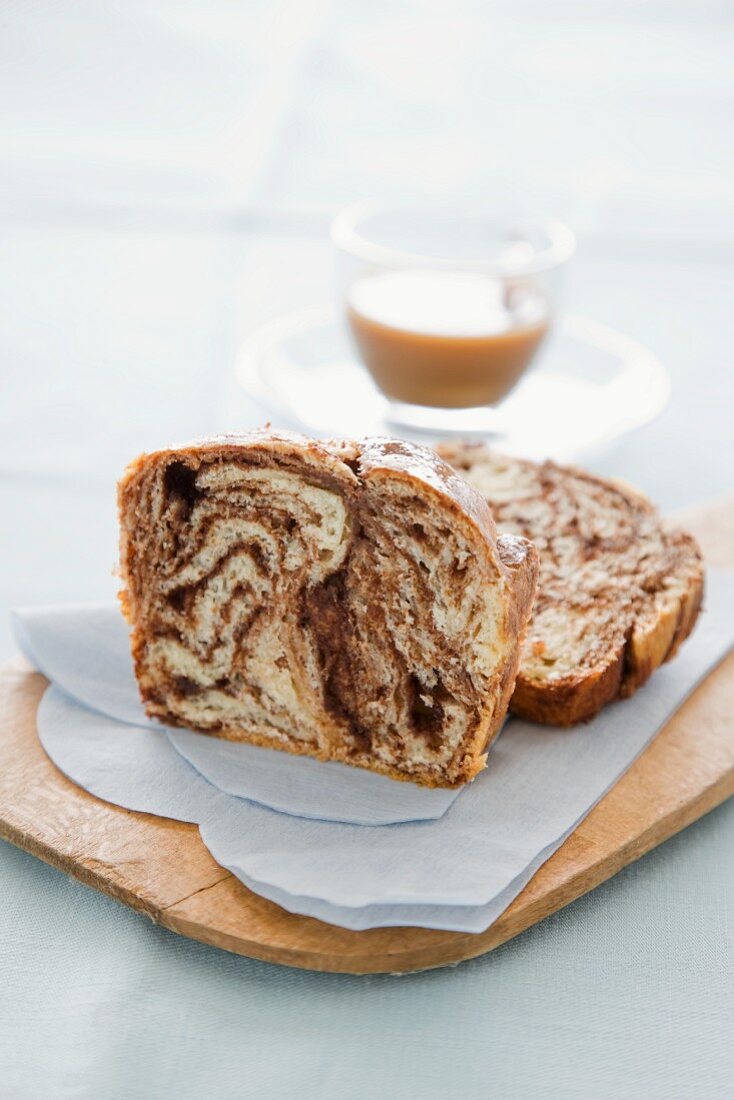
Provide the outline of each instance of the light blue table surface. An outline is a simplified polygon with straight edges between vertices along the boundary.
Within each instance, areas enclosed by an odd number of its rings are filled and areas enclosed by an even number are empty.
[[[499,177],[574,223],[580,246],[567,293],[568,307],[626,331],[656,351],[671,372],[674,398],[659,420],[592,459],[596,470],[638,483],[670,511],[734,488],[734,279],[732,10],[717,0],[587,4],[550,0],[361,3],[357,0],[262,0],[216,4],[13,0],[0,16],[0,381],[0,658],[13,655],[6,611],[19,604],[106,598],[115,591],[114,482],[126,460],[147,446],[258,421],[231,379],[238,340],[257,322],[333,294],[333,261],[324,235],[330,210],[358,196],[475,197]],[[176,937],[11,847],[0,843],[0,1100],[139,1097],[369,1100],[546,1098],[700,1100],[734,1096],[734,804],[729,803],[563,911],[481,960],[420,976],[355,978],[302,973],[237,958]]]

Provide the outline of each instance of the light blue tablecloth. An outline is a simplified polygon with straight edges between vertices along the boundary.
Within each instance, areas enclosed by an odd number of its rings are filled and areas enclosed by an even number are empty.
[[[237,339],[254,324],[290,307],[318,302],[333,291],[332,261],[324,233],[329,209],[361,195],[476,196],[495,178],[516,182],[527,197],[566,216],[580,232],[580,250],[568,291],[568,307],[625,330],[659,353],[674,378],[673,401],[657,422],[594,459],[596,469],[639,483],[669,510],[732,489],[734,481],[731,273],[734,250],[731,17],[717,0],[579,5],[557,0],[403,0],[381,5],[352,0],[254,0],[230,4],[17,0],[3,8],[0,141],[0,517],[0,657],[13,654],[5,614],[12,605],[109,597],[115,590],[114,479],[139,449],[217,429],[246,427],[258,417],[231,383]],[[236,958],[178,938],[0,843],[0,1100],[179,1097],[346,1100],[533,1098],[708,1100],[733,1095],[734,804],[718,810],[584,899],[484,959],[439,972],[403,977],[354,978],[300,973]]]
[[[729,803],[592,893],[490,955],[455,968],[398,977],[351,977],[303,973],[236,957],[178,938],[7,845],[1,846],[0,949],[3,989],[0,1004],[0,1095],[5,1100],[36,1100],[40,1097],[188,1097],[335,1100],[426,1097],[605,1100],[626,1096],[651,1100],[710,1100],[731,1097],[731,1004],[734,892],[731,870],[734,803]]]

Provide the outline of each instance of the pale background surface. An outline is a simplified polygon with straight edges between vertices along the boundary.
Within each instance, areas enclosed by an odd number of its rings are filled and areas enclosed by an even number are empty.
[[[127,459],[145,446],[256,422],[230,380],[238,337],[256,322],[330,295],[333,269],[324,231],[333,208],[358,196],[476,196],[499,179],[569,219],[581,236],[567,305],[643,340],[664,360],[674,379],[673,401],[659,421],[599,457],[594,468],[639,483],[669,510],[731,489],[734,482],[734,279],[734,144],[732,137],[734,18],[730,5],[703,0],[507,0],[503,2],[255,0],[245,3],[175,3],[7,0],[0,16],[0,513],[3,517],[0,656],[13,654],[5,612],[17,604],[107,597],[114,592],[114,479]],[[48,1097],[247,1096],[339,1100],[385,1097],[706,1098],[733,1095],[734,806],[729,804],[564,912],[483,960],[423,976],[360,979],[302,974],[239,959],[178,939],[4,844],[0,848],[0,1100]]]

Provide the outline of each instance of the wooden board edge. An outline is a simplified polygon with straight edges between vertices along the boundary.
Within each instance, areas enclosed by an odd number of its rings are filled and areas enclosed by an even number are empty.
[[[29,833],[9,826],[0,819],[0,839],[6,841],[86,886],[105,894],[114,900],[155,921],[157,920],[157,908],[134,891],[114,882],[93,865],[98,861],[92,860],[87,864],[79,862],[70,863],[63,852]]]
[[[92,857],[85,861],[70,861],[68,856],[62,850],[26,831],[10,826],[0,818],[0,838],[86,886],[104,894],[158,924],[166,924],[162,918],[165,911],[150,900],[121,883],[110,878],[104,864]],[[210,889],[233,877],[227,869],[221,867],[222,875],[214,882],[202,887],[202,891]],[[193,895],[188,895],[173,904],[181,904]],[[104,804],[102,799],[94,799]]]
[[[581,869],[561,884],[528,904],[525,899],[530,883],[494,923],[483,933],[444,933],[442,941],[429,943],[417,950],[401,947],[395,951],[374,955],[367,960],[347,954],[329,955],[323,952],[242,939],[212,925],[203,925],[188,912],[190,898],[172,904],[154,918],[170,931],[235,954],[307,970],[355,975],[422,971],[460,963],[488,953],[585,895],[649,852],[734,796],[734,771],[733,767],[694,799],[654,822],[647,830],[620,848],[613,859],[606,857]],[[396,928],[397,940],[420,929]],[[196,893],[198,897],[217,890],[221,882]],[[561,847],[545,866],[563,852]]]

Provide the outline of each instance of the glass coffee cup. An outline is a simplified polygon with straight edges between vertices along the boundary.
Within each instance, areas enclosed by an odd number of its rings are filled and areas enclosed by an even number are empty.
[[[343,210],[332,223],[332,238],[339,256],[340,293],[353,343],[378,388],[390,401],[395,422],[426,424],[428,410],[464,410],[496,407],[512,391],[532,363],[555,319],[562,269],[575,250],[574,235],[563,223],[506,205],[479,210],[385,206],[362,201]]]

